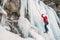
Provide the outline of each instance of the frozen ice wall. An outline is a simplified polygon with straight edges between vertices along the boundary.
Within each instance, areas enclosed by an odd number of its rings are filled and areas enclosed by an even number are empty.
[[[49,24],[48,27],[50,27],[53,37],[53,40],[54,40],[55,37],[56,40],[60,40],[60,31],[57,21],[60,22],[58,17],[57,16],[55,11],[50,7],[49,7],[46,5],[41,1],[40,0],[40,4],[38,4],[38,0],[29,0],[28,3],[28,7],[30,19],[31,24],[37,27],[35,28],[38,28],[38,32],[41,34],[43,34],[44,30],[44,24],[42,20],[41,15],[43,13],[47,16],[49,20]]]
[[[28,36],[29,32],[27,30],[30,30],[32,24],[37,29],[38,32],[37,32],[38,35],[41,35],[46,38],[46,40],[59,40],[60,39],[60,30],[57,22],[59,22],[60,23],[60,21],[59,21],[60,19],[58,18],[58,16],[56,15],[56,12],[50,7],[44,4],[44,3],[41,1],[38,3],[38,0],[21,0],[21,10],[20,10],[20,14],[21,15],[18,21],[18,24],[24,35],[25,35],[26,38]],[[44,23],[43,20],[42,20],[41,15],[43,12],[48,18],[49,19],[49,25],[48,25],[49,32],[46,34],[44,32],[46,30],[44,29]],[[30,23],[29,22],[25,17],[25,8],[27,10],[28,9],[28,12],[27,12],[29,16]],[[49,34],[50,36],[48,36]],[[28,23],[26,24],[26,23]],[[31,23],[31,25],[30,24]],[[25,30],[25,29],[27,29]],[[28,33],[26,34],[26,33]],[[32,36],[34,36],[32,35]],[[30,25],[30,26],[29,26]]]
[[[51,24],[49,24],[52,31],[56,39],[56,40],[60,40],[60,31],[57,21],[60,19],[57,19],[57,15],[53,9],[49,7],[46,7],[47,11],[46,9],[47,13],[46,13],[49,19],[49,23]]]

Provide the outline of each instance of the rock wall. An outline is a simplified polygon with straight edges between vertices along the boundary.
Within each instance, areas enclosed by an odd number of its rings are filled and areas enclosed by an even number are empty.
[[[14,13],[15,16],[19,16],[20,6],[20,0],[8,0],[5,5],[4,8],[7,12],[9,17],[13,15]]]

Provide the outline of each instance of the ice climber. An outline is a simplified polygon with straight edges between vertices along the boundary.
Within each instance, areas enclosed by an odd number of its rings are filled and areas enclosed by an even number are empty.
[[[42,16],[44,23],[45,32],[43,33],[47,33],[48,31],[47,24],[48,26],[48,19],[46,15],[44,14],[40,15]]]

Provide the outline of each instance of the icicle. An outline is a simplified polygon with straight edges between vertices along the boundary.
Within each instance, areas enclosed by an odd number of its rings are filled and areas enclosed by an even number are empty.
[[[25,9],[27,6],[26,1],[28,0],[21,0],[21,4],[20,15],[18,22],[19,29],[22,31],[23,37],[27,38],[29,33],[30,27],[30,23],[27,19],[26,17],[25,19]]]
[[[21,0],[21,6],[20,13],[20,17],[25,17],[25,9],[27,5],[26,4],[26,0]]]
[[[4,25],[6,21],[7,13],[1,6],[0,8],[1,12],[0,13],[4,14],[2,15],[1,24],[3,24]]]
[[[4,8],[4,6],[7,1],[8,0],[2,0],[3,4],[2,8],[3,6]]]

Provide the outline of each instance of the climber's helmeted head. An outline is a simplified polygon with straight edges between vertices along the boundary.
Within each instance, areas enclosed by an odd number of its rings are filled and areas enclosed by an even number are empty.
[[[45,17],[46,15],[42,13],[42,16]]]

